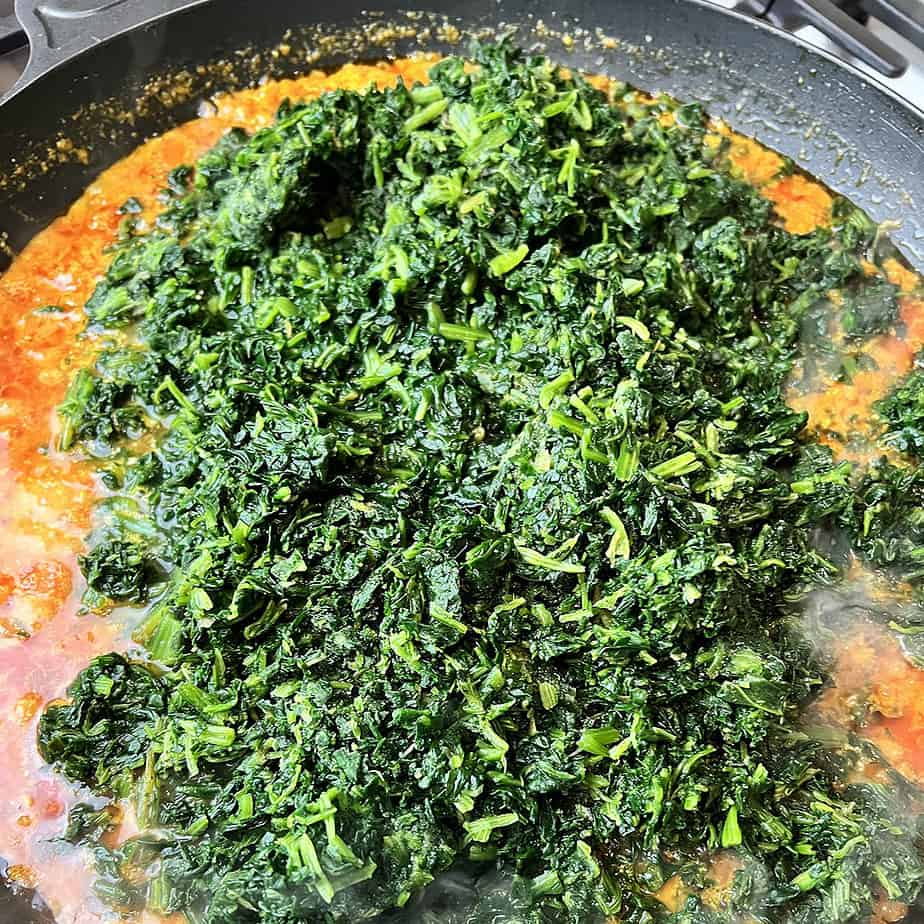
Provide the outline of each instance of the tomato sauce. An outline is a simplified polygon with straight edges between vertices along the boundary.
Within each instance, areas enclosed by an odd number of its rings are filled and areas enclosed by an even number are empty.
[[[169,170],[193,162],[232,125],[253,130],[269,123],[283,99],[310,99],[334,88],[355,89],[424,80],[432,59],[420,57],[375,65],[350,64],[329,75],[319,72],[216,98],[203,116],[147,142],[96,180],[70,210],[34,239],[0,280],[0,364],[4,371],[0,392],[0,741],[0,855],[10,864],[9,875],[40,892],[61,924],[90,924],[117,918],[92,896],[92,876],[81,853],[59,842],[69,807],[89,794],[76,792],[42,763],[35,746],[37,720],[47,703],[65,695],[67,684],[96,654],[128,646],[126,622],[117,615],[79,614],[79,602],[84,586],[76,563],[100,489],[90,464],[55,451],[56,409],[75,370],[93,360],[94,339],[83,335],[83,306],[108,262],[106,248],[114,241],[123,217],[118,208],[131,196],[142,202],[142,221],[152,219]],[[891,639],[873,637],[845,653],[839,690],[829,704],[832,717],[851,697],[866,695],[872,705],[867,733],[902,772],[924,782],[924,674],[909,664]],[[916,295],[921,281],[898,263],[883,269],[903,289],[902,314],[907,336],[876,338],[868,347],[880,368],[794,402],[807,408],[822,439],[846,425],[871,430],[872,402],[885,393],[895,376],[906,372],[924,340],[924,302]],[[795,233],[805,233],[830,219],[831,196],[823,187],[800,175],[782,176],[783,159],[716,122],[712,141],[730,140],[728,158],[733,170],[759,188],[773,204],[781,224]],[[870,688],[877,663],[883,665],[875,691]],[[667,905],[683,894],[674,888]]]

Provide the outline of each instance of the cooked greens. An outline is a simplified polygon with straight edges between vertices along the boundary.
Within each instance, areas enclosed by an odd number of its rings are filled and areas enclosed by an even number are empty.
[[[924,370],[921,366],[921,356],[919,355],[913,370],[899,382],[886,398],[878,403],[877,409],[887,428],[883,441],[898,450],[920,457],[924,451]]]
[[[579,78],[503,45],[476,49],[474,69],[451,57],[434,66],[429,86],[326,95],[307,105],[284,105],[275,123],[251,137],[232,131],[195,166],[173,174],[167,210],[147,234],[126,234],[86,310],[91,323],[111,336],[93,371],[79,374],[64,406],[62,442],[98,456],[112,490],[85,558],[89,602],[150,598],[150,614],[136,636],[147,650],[97,658],[40,723],[42,755],[99,795],[134,798],[142,834],[117,848],[95,847],[102,895],[119,907],[185,911],[192,922],[358,922],[411,903],[428,882],[460,861],[512,874],[517,921],[648,921],[669,915],[652,894],[677,869],[691,885],[709,880],[709,854],[731,851],[741,867],[724,907],[710,907],[695,888],[675,919],[847,922],[866,914],[877,896],[912,901],[923,878],[913,818],[900,796],[873,782],[847,782],[858,748],[826,746],[800,730],[800,713],[827,676],[791,619],[801,593],[838,573],[811,541],[818,525],[863,519],[847,466],[804,437],[806,416],[787,407],[783,390],[807,311],[830,290],[862,287],[861,249],[830,229],[794,237],[772,224],[768,202],[727,172],[698,105],[616,105]],[[75,838],[106,823],[82,808]],[[155,447],[139,454],[134,441],[147,431]]]

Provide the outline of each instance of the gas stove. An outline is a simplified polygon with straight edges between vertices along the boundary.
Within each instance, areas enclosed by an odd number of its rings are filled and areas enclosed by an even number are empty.
[[[924,112],[924,0],[710,0],[717,5],[764,19],[845,60],[890,86]],[[28,52],[14,30],[13,0],[0,0],[0,96],[12,85],[25,66]]]

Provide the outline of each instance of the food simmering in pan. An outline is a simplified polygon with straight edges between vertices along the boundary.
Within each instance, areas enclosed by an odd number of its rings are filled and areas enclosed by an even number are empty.
[[[198,922],[353,922],[396,914],[420,921],[420,896],[447,871],[496,872],[485,898],[442,900],[434,921],[900,921],[916,899],[924,874],[917,831],[924,758],[919,598],[924,554],[924,380],[913,359],[924,338],[922,287],[867,216],[767,151],[708,120],[701,108],[578,77],[502,45],[476,49],[473,58],[349,68],[226,98],[213,115],[151,142],[103,176],[64,218],[37,238],[0,282],[6,356],[5,646],[0,652],[5,722],[3,840],[13,876],[36,883],[64,920],[177,914]]]

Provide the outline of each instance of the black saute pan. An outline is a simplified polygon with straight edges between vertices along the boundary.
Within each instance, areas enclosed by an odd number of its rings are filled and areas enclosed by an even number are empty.
[[[97,174],[149,136],[194,116],[203,98],[217,91],[254,83],[263,75],[282,76],[311,67],[333,67],[350,60],[463,48],[467,34],[514,30],[517,41],[573,66],[618,77],[640,87],[705,102],[710,112],[786,155],[891,227],[890,234],[914,266],[924,271],[924,115],[885,86],[771,26],[696,0],[556,0],[555,4],[523,0],[430,0],[409,14],[400,2],[378,0],[375,14],[364,11],[369,0],[16,0],[16,20],[0,18],[0,50],[9,45],[13,31],[23,29],[31,45],[28,69],[0,106],[0,272],[33,235],[64,211]],[[0,924],[52,921],[38,896],[4,891],[0,861]]]

